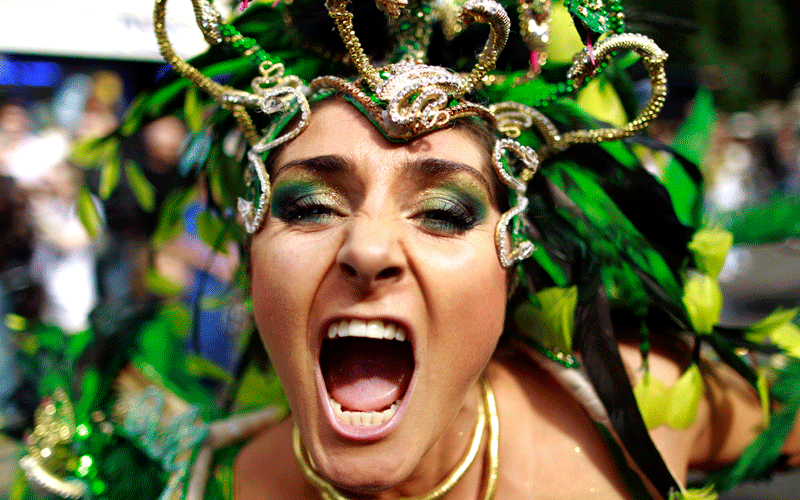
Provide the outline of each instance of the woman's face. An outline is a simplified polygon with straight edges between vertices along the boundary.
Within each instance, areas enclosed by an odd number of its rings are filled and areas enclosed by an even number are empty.
[[[489,156],[467,130],[443,129],[402,145],[388,143],[361,113],[343,101],[330,101],[313,112],[308,128],[281,151],[274,164],[269,215],[252,244],[252,290],[257,326],[284,387],[303,440],[317,469],[337,486],[354,491],[384,490],[405,480],[452,421],[494,351],[504,323],[507,274],[499,262],[493,237],[499,217]]]

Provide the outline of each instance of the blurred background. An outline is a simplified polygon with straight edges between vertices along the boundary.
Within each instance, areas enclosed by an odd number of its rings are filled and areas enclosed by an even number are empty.
[[[86,181],[96,189],[100,181],[97,172],[82,170],[70,162],[70,150],[79,140],[113,131],[134,96],[166,73],[152,32],[152,0],[103,1],[99,0],[0,0],[0,260],[2,311],[42,317],[70,332],[85,329],[89,310],[103,298],[121,296],[143,288],[144,270],[154,265],[185,289],[186,301],[198,300],[198,272],[206,272],[203,283],[219,284],[213,294],[223,291],[239,261],[234,257],[212,262],[196,236],[196,213],[185,213],[187,231],[155,256],[146,246],[156,223],[153,213],[163,201],[158,193],[180,181],[176,171],[188,138],[186,126],[176,119],[161,119],[131,138],[119,155],[131,164],[114,195],[103,201],[91,197],[105,223],[102,236],[90,239],[74,210]],[[722,324],[736,325],[757,320],[779,305],[793,308],[800,299],[800,239],[785,236],[800,234],[800,13],[797,0],[696,0],[691,2],[623,1],[629,20],[628,29],[654,38],[668,53],[669,101],[651,133],[670,145],[700,96],[712,99],[711,133],[700,164],[707,177],[705,207],[709,222],[731,228],[737,240],[720,277],[725,297]],[[170,2],[167,27],[180,55],[187,57],[205,50],[189,2]],[[722,497],[727,500],[800,498],[800,475],[787,475],[768,483],[745,487]],[[0,399],[12,398],[13,371],[10,367],[7,325],[0,325]],[[0,449],[0,492],[8,486],[8,473],[18,457],[16,448],[7,441]],[[149,211],[140,207],[143,195],[136,180],[143,176],[152,187]],[[230,310],[207,321],[230,323]],[[217,360],[224,367],[232,361],[222,353]],[[15,416],[10,409],[2,418],[13,422]],[[653,169],[658,172],[661,159],[652,158]]]

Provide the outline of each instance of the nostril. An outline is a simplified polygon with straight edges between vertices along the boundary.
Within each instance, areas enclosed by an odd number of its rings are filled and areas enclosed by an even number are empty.
[[[354,267],[346,263],[341,263],[340,265],[345,275],[352,278],[352,277],[356,277],[358,273],[357,272]]]
[[[394,267],[388,267],[379,272],[376,277],[377,280],[392,278],[399,276],[401,273],[400,267],[392,266]]]

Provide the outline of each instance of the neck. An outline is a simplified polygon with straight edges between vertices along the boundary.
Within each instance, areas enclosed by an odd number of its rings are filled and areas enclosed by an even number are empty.
[[[485,498],[488,476],[496,476],[496,471],[490,472],[488,453],[493,432],[488,428],[489,421],[496,412],[486,409],[480,381],[475,386],[466,399],[464,404],[444,433],[424,456],[412,474],[401,483],[390,489],[379,492],[366,494],[337,490],[324,494],[325,485],[320,488],[322,498],[388,500],[393,499],[426,498],[454,499]],[[482,434],[474,452],[474,459],[468,459],[476,430]],[[434,492],[443,490],[443,481],[454,479],[452,488],[442,495],[435,495]],[[460,466],[465,467],[463,475],[457,475],[456,470]],[[476,426],[481,418],[486,422],[477,430]],[[485,409],[481,416],[481,409]]]

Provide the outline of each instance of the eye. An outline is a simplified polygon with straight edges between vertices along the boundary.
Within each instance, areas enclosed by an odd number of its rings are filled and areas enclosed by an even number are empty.
[[[336,215],[335,211],[331,208],[308,197],[304,197],[286,206],[281,207],[278,211],[277,216],[285,222],[294,223],[320,223]]]
[[[271,212],[279,219],[289,224],[320,224],[328,221],[340,215],[341,211],[334,195],[326,191],[320,191],[317,186],[313,186],[305,183],[286,186],[281,186],[273,192],[271,204]]]
[[[461,234],[473,228],[480,222],[480,218],[476,209],[468,204],[463,203],[459,201],[442,198],[433,198],[425,201],[420,209],[414,217],[426,228],[438,233],[453,234]]]

